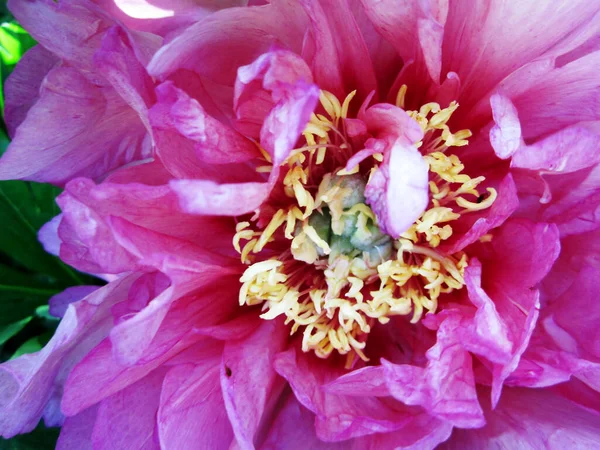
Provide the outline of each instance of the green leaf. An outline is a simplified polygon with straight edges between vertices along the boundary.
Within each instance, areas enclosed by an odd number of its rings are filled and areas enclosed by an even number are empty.
[[[58,214],[59,210],[54,200],[60,190],[54,186],[36,183],[19,181],[5,181],[0,183],[0,235],[0,251],[4,252],[23,266],[35,272],[46,273],[64,281],[68,284],[81,284],[81,278],[57,258],[45,252],[37,237],[37,233],[40,227]]]
[[[42,349],[43,345],[40,340],[41,336],[35,336],[27,341],[17,349],[17,350],[10,359],[14,359],[25,354],[33,353],[38,351]]]
[[[18,270],[5,264],[0,264],[0,298],[1,304],[0,325],[7,325],[33,315],[36,308],[42,305],[46,305],[50,297],[62,291],[64,286],[58,284],[55,280],[45,275],[29,273]]]
[[[25,52],[36,44],[36,42],[21,26],[14,22],[5,22],[0,25],[0,57],[6,66],[14,66]]]
[[[13,323],[7,326],[0,330],[0,345],[2,345],[11,338],[17,334],[31,321],[32,317],[28,317],[20,321]]]
[[[0,450],[51,450],[55,448],[60,429],[56,428],[46,428],[41,421],[37,428],[29,434],[16,436],[9,440],[0,439]]]

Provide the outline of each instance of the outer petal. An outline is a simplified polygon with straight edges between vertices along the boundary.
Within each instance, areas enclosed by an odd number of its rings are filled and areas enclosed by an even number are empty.
[[[17,131],[10,147],[0,161],[0,178],[24,178],[32,180],[62,184],[74,176],[81,175],[100,177],[108,171],[131,161],[148,157],[150,153],[150,143],[144,127],[137,114],[127,106],[112,88],[95,85],[73,68],[59,67],[51,70],[42,85],[39,101],[31,108],[26,118]]]
[[[56,447],[57,450],[93,450],[92,438],[92,434],[97,415],[98,406],[93,406],[76,416],[68,418],[63,425]]]
[[[600,440],[600,417],[596,414],[590,413],[567,400],[545,390],[521,389],[507,389],[495,411],[486,411],[487,425],[480,430],[456,430],[448,442],[439,447],[445,450],[471,448],[483,449],[513,448],[516,442],[524,448],[539,449],[537,448],[558,449],[571,448],[592,449],[597,447]]]
[[[519,2],[495,1],[472,4],[465,2],[451,2],[444,31],[443,60],[444,70],[456,72],[462,81],[461,105],[470,107],[492,89],[495,85],[512,72],[552,49],[588,22],[599,9],[598,5],[584,1],[563,1],[549,5],[530,0]]]
[[[58,62],[58,58],[41,46],[38,45],[28,51],[21,59],[12,73],[6,81],[4,88],[6,93],[4,115],[5,120],[10,136],[13,137],[18,126],[24,121],[28,111],[36,103],[39,98],[39,90],[42,83],[47,74]]]
[[[95,424],[92,435],[93,450],[129,449],[134,450],[158,450],[159,446],[155,436],[156,420],[161,389],[166,370],[162,369],[153,372],[138,382],[115,394],[100,403]]]
[[[133,275],[121,279],[99,289],[83,300],[70,305],[53,338],[40,352],[23,356],[0,365],[1,406],[4,411],[0,416],[0,429],[3,436],[10,437],[16,434],[31,431],[38,423],[46,405],[55,389],[59,389],[70,370],[88,350],[98,343],[108,332],[113,322],[109,309],[116,303],[120,301],[138,275]]]
[[[219,371],[218,352],[212,355],[204,354],[195,361],[178,365],[170,370],[164,380],[160,401],[160,406],[157,417],[160,442],[162,448],[193,448],[228,449],[232,443],[233,433],[226,413],[222,395],[219,385]]]

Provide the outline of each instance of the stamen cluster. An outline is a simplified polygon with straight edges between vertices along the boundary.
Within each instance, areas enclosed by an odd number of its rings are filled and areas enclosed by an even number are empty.
[[[243,263],[250,265],[241,278],[240,305],[262,305],[262,319],[270,320],[283,315],[293,334],[303,328],[302,349],[325,359],[335,351],[348,356],[347,364],[351,366],[356,356],[368,361],[364,351],[367,336],[376,322],[387,324],[392,316],[412,314],[411,323],[419,321],[424,312],[436,312],[440,295],[464,287],[464,271],[468,264],[468,256],[463,252],[447,255],[436,249],[453,234],[452,223],[465,214],[489,208],[496,198],[496,191],[489,187],[487,198],[477,189],[485,177],[472,178],[463,172],[464,166],[455,154],[445,155],[447,148],[467,145],[471,133],[467,129],[451,134],[447,122],[458,106],[454,101],[445,109],[431,102],[408,114],[423,128],[424,139],[418,144],[429,167],[430,206],[412,226],[396,240],[380,231],[375,214],[365,201],[364,188],[370,177],[384,157],[376,153],[349,171],[344,168],[353,151],[344,133],[344,124],[354,92],[341,103],[333,94],[323,91],[320,100],[325,114],[313,114],[304,132],[305,146],[296,149],[284,164],[286,168],[281,175],[281,192],[275,194],[270,219],[264,220],[265,211],[259,211],[248,220],[238,223],[233,243]],[[406,87],[402,86],[397,98],[397,106],[403,107]],[[257,169],[263,172],[271,170],[271,166],[266,165]],[[266,162],[270,164],[269,156],[264,152]],[[464,196],[473,196],[474,202]]]

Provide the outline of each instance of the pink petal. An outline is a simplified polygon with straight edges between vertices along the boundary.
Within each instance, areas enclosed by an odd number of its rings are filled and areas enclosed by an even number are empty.
[[[297,401],[293,395],[289,395],[284,405],[278,413],[269,430],[265,441],[260,448],[262,450],[296,450],[301,442],[302,447],[313,450],[342,450],[349,447],[347,442],[335,443],[322,441],[316,436],[314,428],[314,415]]]
[[[304,55],[311,65],[317,83],[321,88],[329,91],[342,98],[354,89],[358,89],[359,95],[363,98],[372,91],[378,89],[372,62],[365,42],[347,1],[317,0],[304,0],[302,4],[311,21],[312,29],[306,37],[312,42],[304,44],[313,46],[314,50],[311,55]]]
[[[562,1],[558,4],[548,5],[531,0],[517,3],[486,2],[473,5],[463,2],[451,3],[444,31],[444,40],[443,63],[445,70],[456,72],[462,81],[463,94],[461,98],[463,107],[469,107],[491,90],[510,73],[539,57],[573,34],[598,11],[598,5],[585,1]],[[511,27],[504,27],[508,22]]]
[[[182,69],[189,70],[220,85],[233,86],[238,68],[249,63],[258,57],[276,43],[295,52],[300,53],[307,20],[299,5],[291,3],[281,4],[275,3],[261,7],[225,9],[212,14],[188,28],[159,51],[149,67],[149,73],[162,80]]]
[[[450,437],[453,428],[450,424],[424,413],[419,415],[402,429],[393,432],[370,435],[358,438],[354,440],[352,450],[396,450],[400,449],[405,450],[432,450]]]
[[[246,102],[253,104],[256,98],[270,97],[273,105],[264,118],[260,133],[260,142],[263,147],[271,156],[274,167],[278,167],[287,157],[297,142],[318,102],[319,90],[317,86],[312,83],[312,75],[309,68],[303,60],[291,52],[280,50],[276,50],[263,54],[250,65],[239,68],[235,88],[235,110],[239,111]]]
[[[419,2],[404,1],[398,4],[392,0],[386,0],[375,2],[367,0],[362,1],[366,12],[378,31],[394,46],[405,62],[412,60],[420,60],[424,62],[430,77],[436,82],[440,80],[443,27],[446,19],[448,5],[438,0]]]
[[[241,448],[254,448],[253,443],[257,433],[267,402],[276,400],[277,384],[277,375],[273,367],[273,361],[275,354],[283,350],[287,339],[287,330],[281,321],[261,321],[254,332],[249,336],[238,341],[226,341],[222,359],[224,368],[221,372],[221,387],[228,415],[237,441]]]
[[[175,87],[170,81],[157,87],[158,103],[152,108],[150,116],[158,146],[158,155],[168,171],[178,178],[208,178],[221,181],[253,181],[259,178],[249,162],[259,157],[260,153],[256,145],[228,126],[209,116],[200,104],[183,91]]]
[[[497,187],[497,198],[489,209],[482,212],[465,215],[454,228],[457,239],[450,238],[447,243],[440,246],[446,253],[451,254],[462,250],[469,245],[475,243],[483,236],[495,228],[500,226],[516,211],[519,206],[519,199],[517,193],[517,188],[511,174],[505,176]]]
[[[385,370],[386,382],[393,396],[405,404],[422,406],[428,413],[453,425],[464,428],[474,428],[482,426],[485,422],[481,408],[478,401],[473,374],[471,356],[462,346],[457,334],[461,326],[460,321],[453,318],[448,318],[442,322],[437,335],[437,342],[427,353],[428,362],[426,368],[410,365],[397,365],[381,360]]]
[[[484,288],[494,303],[497,311],[505,325],[513,348],[510,360],[501,364],[495,364],[493,369],[494,377],[492,393],[492,403],[496,404],[500,396],[502,385],[506,379],[516,368],[524,351],[528,345],[539,314],[539,293],[535,287],[548,273],[559,253],[560,246],[556,227],[548,224],[537,224],[524,220],[511,220],[504,225],[493,239],[490,245],[492,251],[480,255],[484,270],[484,275],[489,281],[484,284]],[[514,255],[520,255],[517,259]]]
[[[404,407],[400,403],[390,402],[390,398],[382,399],[368,396],[362,397],[353,397],[329,393],[321,388],[343,373],[341,366],[306,354],[299,353],[293,348],[278,355],[275,360],[275,370],[289,382],[296,397],[301,404],[316,414],[315,424],[317,436],[321,439],[327,441],[339,441],[360,436],[376,433],[393,431],[402,428],[416,414],[415,410]]]

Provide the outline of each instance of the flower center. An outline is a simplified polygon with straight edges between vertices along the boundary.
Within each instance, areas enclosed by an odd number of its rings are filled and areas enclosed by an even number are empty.
[[[425,311],[436,312],[440,295],[464,288],[464,272],[469,260],[465,253],[444,254],[437,247],[453,234],[452,223],[464,214],[489,208],[496,198],[496,191],[489,187],[487,197],[477,189],[485,177],[472,178],[463,173],[464,166],[455,154],[445,155],[447,148],[468,145],[469,129],[451,134],[447,122],[458,106],[454,101],[445,110],[435,103],[424,104],[419,110],[407,112],[424,130],[424,139],[418,144],[430,169],[430,205],[417,221],[396,240],[380,231],[375,214],[366,202],[364,194],[366,183],[383,158],[377,153],[347,172],[344,168],[353,151],[345,132],[345,121],[354,92],[341,103],[332,93],[322,92],[320,99],[324,114],[314,114],[304,132],[306,146],[296,149],[283,165],[280,183],[265,206],[246,221],[238,223],[233,243],[243,263],[250,265],[241,278],[240,305],[262,305],[262,319],[271,320],[283,315],[293,334],[302,329],[302,350],[325,358],[336,352],[347,356],[347,367],[351,366],[357,356],[366,361],[365,349],[367,336],[376,323],[387,324],[392,316],[412,314],[411,323],[419,321]],[[398,92],[397,106],[404,107],[405,85]],[[257,169],[264,172],[272,169],[267,165]]]

